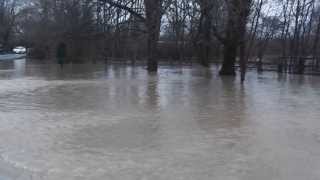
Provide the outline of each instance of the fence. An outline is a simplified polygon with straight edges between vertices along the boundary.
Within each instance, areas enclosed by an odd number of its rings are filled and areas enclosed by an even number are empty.
[[[305,57],[299,56],[301,57],[294,57],[290,56],[288,57],[280,57],[278,61],[277,70],[279,72],[287,73],[304,74],[320,74],[320,57]]]

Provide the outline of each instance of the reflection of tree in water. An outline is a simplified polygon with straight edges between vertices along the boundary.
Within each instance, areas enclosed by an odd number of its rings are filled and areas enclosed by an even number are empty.
[[[318,76],[311,76],[308,78],[310,78],[308,83],[311,87],[311,88],[315,90],[315,92],[319,92],[320,95],[319,89],[320,87],[320,81]]]
[[[241,126],[246,119],[245,114],[246,111],[245,92],[244,86],[242,86],[236,82],[235,78],[231,77],[222,77],[220,81],[215,81],[215,84],[209,84],[211,91],[206,94],[198,95],[198,101],[201,102],[198,107],[197,117],[199,125],[201,128],[209,131],[220,128],[236,128]]]
[[[148,81],[146,85],[146,99],[145,104],[146,108],[147,108],[153,111],[158,111],[159,109],[159,101],[158,84],[158,77],[154,75],[150,74],[148,77]]]

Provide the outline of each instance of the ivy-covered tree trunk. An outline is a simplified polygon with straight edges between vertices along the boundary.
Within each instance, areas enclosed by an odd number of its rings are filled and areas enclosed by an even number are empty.
[[[157,47],[159,39],[160,34],[161,14],[161,1],[159,0],[146,0],[144,1],[145,5],[146,18],[147,36],[147,52],[148,56],[147,59],[148,63],[147,64],[147,68],[149,72],[156,72],[158,68],[157,51]]]
[[[222,67],[220,71],[220,75],[229,75],[233,76],[236,75],[235,69],[235,65],[237,56],[238,49],[240,46],[240,53],[239,60],[241,72],[241,80],[244,81],[246,69],[246,59],[245,55],[246,49],[246,39],[247,23],[251,8],[251,0],[230,0],[228,6],[228,20],[226,30],[226,36],[224,40],[224,56],[223,63]]]
[[[235,16],[234,12],[229,12],[229,15],[226,30],[226,34],[223,45],[224,45],[223,54],[223,62],[222,67],[220,71],[220,75],[226,75],[235,76],[236,74],[235,69],[235,65],[239,43],[239,37],[235,20]]]

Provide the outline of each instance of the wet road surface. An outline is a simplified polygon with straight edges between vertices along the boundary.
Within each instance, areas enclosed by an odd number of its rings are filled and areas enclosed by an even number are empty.
[[[32,63],[24,60],[0,63],[0,180],[99,180],[103,179],[118,180],[284,180],[319,180],[320,173],[320,77],[287,75],[279,76],[273,72],[260,75],[250,72],[246,83],[242,86],[237,79],[218,77],[216,70],[209,71],[198,67],[161,67],[157,76],[148,73],[141,67],[96,64],[68,65],[62,70],[56,65]]]
[[[21,59],[25,57],[25,54],[16,54],[10,53],[12,54],[0,54],[0,61],[9,60]]]

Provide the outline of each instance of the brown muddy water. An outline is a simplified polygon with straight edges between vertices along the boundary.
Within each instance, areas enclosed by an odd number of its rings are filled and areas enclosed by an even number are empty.
[[[62,70],[56,65],[34,63],[23,60],[0,62],[0,180],[213,180],[319,180],[320,176],[320,77],[310,76],[278,75],[274,73],[257,74],[251,71],[244,86],[236,79],[218,77],[215,68],[208,70],[197,67],[161,67],[157,75],[148,74],[143,67],[95,64],[67,65]]]

